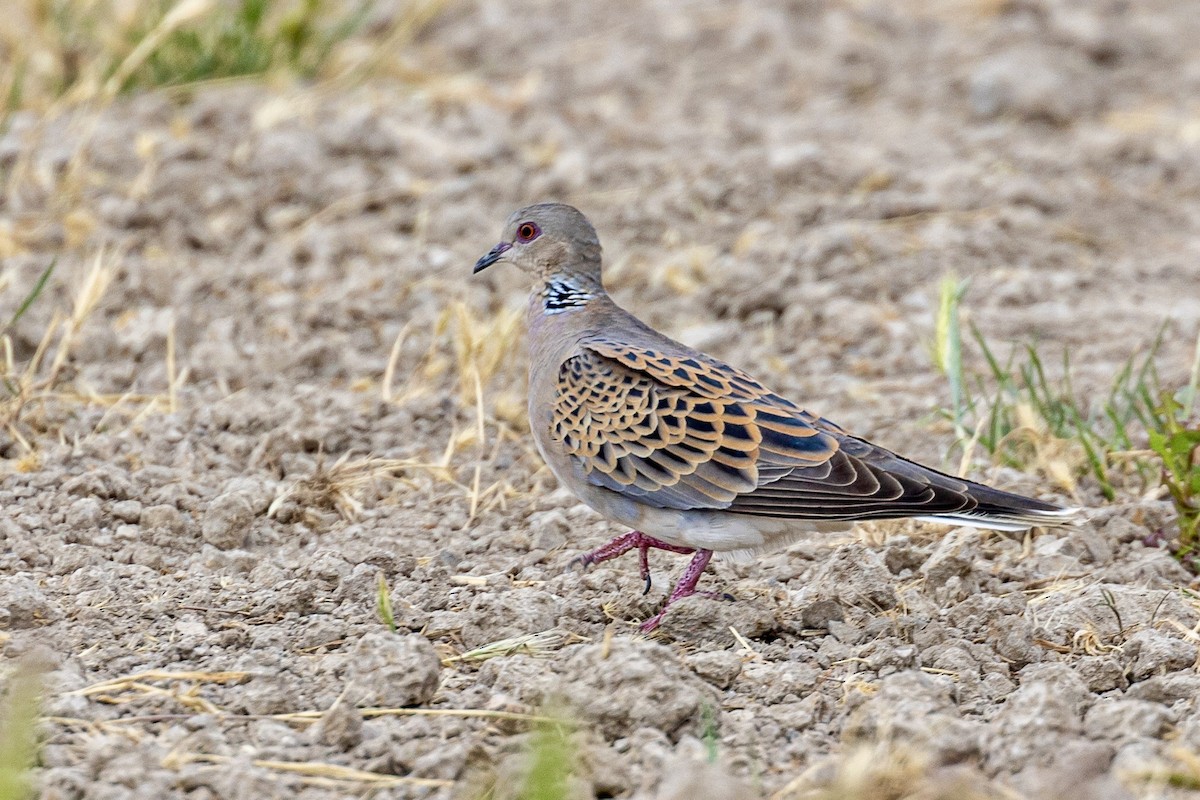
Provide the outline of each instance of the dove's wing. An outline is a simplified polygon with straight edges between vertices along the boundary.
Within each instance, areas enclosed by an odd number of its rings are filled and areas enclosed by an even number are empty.
[[[553,408],[552,438],[582,467],[588,481],[652,506],[684,510],[709,509],[760,516],[824,520],[845,520],[905,517],[934,517],[988,527],[1030,526],[1058,508],[939,473],[855,437],[770,391],[748,375],[724,363],[695,352],[666,352],[603,338],[591,338],[561,365]],[[1005,512],[1005,519],[988,520],[993,505]]]
[[[679,509],[726,509],[737,497],[754,491],[765,477],[780,478],[795,467],[823,464],[838,451],[837,439],[813,425],[814,419],[772,394],[750,377],[730,367],[695,356],[673,356],[650,349],[598,339],[587,343],[561,365],[554,403],[552,437],[580,464],[591,482],[654,506]]]

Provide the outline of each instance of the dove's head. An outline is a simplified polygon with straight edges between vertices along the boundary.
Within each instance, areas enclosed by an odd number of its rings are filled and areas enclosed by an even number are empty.
[[[572,206],[559,203],[542,203],[521,208],[508,218],[501,241],[475,263],[474,272],[479,272],[497,263],[510,263],[544,281],[564,276],[600,284],[601,247],[595,229],[583,214]]]

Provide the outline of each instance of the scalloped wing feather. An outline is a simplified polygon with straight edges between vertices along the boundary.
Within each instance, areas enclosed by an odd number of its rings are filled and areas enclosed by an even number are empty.
[[[561,366],[554,408],[553,436],[576,459],[592,482],[655,506],[680,509],[725,508],[766,481],[779,480],[798,467],[824,463],[838,450],[837,438],[816,426],[817,419],[772,393],[744,373],[710,359],[691,355],[675,355],[604,340],[588,343]]]
[[[561,365],[554,407],[553,437],[580,463],[590,482],[654,506],[677,509],[722,509],[746,515],[831,521],[944,516],[949,521],[995,517],[1036,524],[1058,524],[1058,507],[953,477],[912,462],[849,434],[830,422],[800,409],[737,369],[693,351],[669,353],[599,337],[582,344],[580,352]]]

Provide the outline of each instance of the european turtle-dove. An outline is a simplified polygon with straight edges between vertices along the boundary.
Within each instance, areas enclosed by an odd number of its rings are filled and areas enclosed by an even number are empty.
[[[655,331],[611,300],[601,283],[601,247],[594,228],[580,211],[565,204],[545,203],[522,208],[507,219],[502,240],[475,264],[474,273],[505,261],[532,275],[535,282],[527,310],[530,367],[528,416],[537,448],[557,479],[607,520],[634,529],[578,560],[586,566],[638,549],[642,576],[649,590],[648,552],[651,548],[695,555],[659,613],[642,623],[643,632],[657,628],[670,604],[693,593],[714,552],[757,551],[786,543],[799,532],[841,530],[858,520],[909,518],[1008,531],[1070,523],[1078,511],[995,489],[922,466],[857,437],[775,393],[744,372]]]

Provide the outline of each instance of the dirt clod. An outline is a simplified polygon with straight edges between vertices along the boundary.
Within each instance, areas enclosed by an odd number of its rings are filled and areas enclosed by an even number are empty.
[[[424,637],[417,634],[398,636],[387,632],[373,631],[364,635],[357,643],[348,657],[345,670],[348,702],[360,705],[394,708],[422,705],[429,702],[437,690],[440,670],[440,661],[431,643]]]

